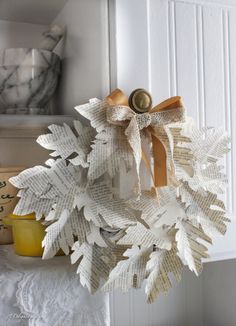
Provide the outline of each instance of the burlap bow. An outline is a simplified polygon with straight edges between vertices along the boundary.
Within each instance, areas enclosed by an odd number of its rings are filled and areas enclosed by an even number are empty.
[[[129,143],[133,151],[138,175],[141,161],[143,159],[151,172],[151,166],[150,168],[148,161],[142,148],[140,131],[145,128],[151,134],[152,142],[152,148],[154,160],[154,175],[152,172],[153,180],[155,187],[159,187],[167,185],[167,160],[166,149],[156,133],[156,128],[165,126],[165,125],[176,122],[183,122],[185,118],[185,110],[181,102],[181,98],[177,96],[171,98],[152,108],[149,112],[141,114],[136,114],[128,105],[128,99],[122,91],[116,88],[107,98],[109,105],[106,113],[107,115],[107,121],[112,124],[126,126],[125,133]]]

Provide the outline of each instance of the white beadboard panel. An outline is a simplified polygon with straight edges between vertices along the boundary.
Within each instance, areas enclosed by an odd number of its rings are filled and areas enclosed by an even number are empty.
[[[175,2],[171,1],[173,2],[167,2],[168,8],[168,27],[167,34],[169,46],[169,52],[168,54],[169,60],[170,84],[171,96],[173,96],[177,95],[178,91],[178,83],[177,85],[178,77],[177,56],[177,42],[176,37],[177,39],[176,30],[176,6]],[[150,71],[151,73],[151,68]]]
[[[169,9],[164,1],[151,0],[147,3],[149,12],[149,56],[150,60],[149,65],[149,78],[150,82],[149,89],[153,95],[153,99],[154,103],[158,103],[171,95],[172,91],[172,84],[170,80],[170,67],[171,61],[169,47],[169,26],[170,22],[169,15]],[[162,30],[164,31],[164,33],[156,32]],[[161,44],[161,47],[156,45]]]
[[[231,152],[229,156],[230,161],[228,174],[229,172],[231,182],[230,186],[232,196],[231,197],[231,208],[234,213],[234,218],[236,218],[235,214],[236,210],[235,200],[236,192],[235,194],[236,186],[236,174],[235,170],[236,162],[236,130],[235,126],[236,120],[236,94],[235,90],[236,86],[236,40],[235,36],[236,24],[236,10],[229,11],[226,19],[227,21],[225,29],[227,36],[227,43],[226,41],[227,48],[226,55],[227,59],[227,63],[226,67],[227,71],[227,78],[226,76],[227,83],[228,95],[226,100],[227,106],[226,117],[226,121],[227,129],[231,131],[232,142],[231,147]]]
[[[204,82],[204,95],[203,120],[204,125],[218,127],[222,126],[226,129],[225,118],[225,113],[227,109],[225,105],[225,97],[226,91],[224,77],[225,70],[224,69],[224,44],[223,21],[223,10],[219,7],[216,8],[212,7],[202,7],[202,19],[203,31],[202,35],[203,39],[203,60]],[[229,210],[230,188],[226,191],[226,196],[222,196],[222,199],[227,203],[227,208]],[[212,253],[215,253],[217,246],[210,249]],[[227,169],[228,158],[223,161]]]
[[[225,128],[232,137],[231,118],[231,91],[230,68],[231,70],[230,63],[230,55],[229,32],[229,11],[226,9],[221,9],[221,17],[222,39],[222,50],[223,72],[223,95],[224,117],[224,124]],[[228,177],[229,182],[229,186],[227,190],[226,197],[227,208],[230,213],[233,214],[233,209],[232,205],[233,201],[232,178],[232,151],[226,158],[226,170]],[[236,220],[234,215],[232,218]],[[235,140],[233,138],[233,143]]]
[[[116,52],[117,86],[129,94],[136,87],[146,87],[152,94],[154,103],[158,103],[170,96],[178,94],[182,96],[189,114],[194,117],[200,127],[207,125],[218,127],[223,126],[232,136],[232,150],[225,161],[229,184],[226,199],[227,207],[231,214],[233,220],[225,237],[220,237],[214,241],[214,246],[210,249],[211,261],[231,259],[236,257],[236,236],[235,196],[236,182],[234,169],[236,162],[236,129],[232,127],[236,119],[236,93],[234,89],[236,85],[236,40],[235,36],[236,24],[236,2],[229,0],[142,0],[134,1],[116,0]],[[202,275],[199,279],[191,272],[185,270],[181,283],[175,285],[166,297],[161,295],[154,304],[148,306],[145,302],[144,289],[123,294],[115,292],[110,296],[111,308],[111,326],[125,325],[130,326],[174,326],[178,325],[205,326],[210,325],[215,319],[212,305],[211,311],[207,311],[212,295],[206,296],[208,289],[208,280],[211,276],[209,270],[204,269]],[[215,263],[207,263],[207,266]]]
[[[223,67],[223,51],[222,47],[223,43],[222,26],[222,11],[220,8],[204,7],[203,10],[203,35],[204,57],[204,76],[205,82],[204,86],[205,96],[205,108],[206,125],[219,126],[225,125],[224,90]]]
[[[176,95],[180,94],[183,98],[189,114],[199,123],[199,119],[198,76],[198,67],[199,67],[197,59],[198,57],[196,49],[198,44],[197,43],[197,27],[196,20],[197,10],[196,6],[191,5],[182,3],[175,3],[175,19],[176,23],[175,27],[176,41],[176,60],[177,82],[177,93]]]
[[[229,226],[229,230],[224,238],[219,237],[210,251],[213,260],[226,259],[236,257],[236,239],[233,235],[236,225],[235,200],[236,179],[234,169],[236,162],[236,132],[232,125],[236,119],[236,112],[234,108],[236,104],[236,93],[234,89],[236,85],[236,40],[235,36],[236,24],[236,3],[229,1],[218,0],[214,1],[170,0],[142,0],[134,1],[116,0],[116,25],[117,85],[129,94],[136,87],[145,87],[152,93],[155,104],[170,96],[181,95],[189,114],[195,119],[200,127],[207,125],[217,127],[222,126],[230,133],[232,140],[232,150],[225,160],[226,172],[229,180],[229,184],[225,199],[230,216],[235,222]]]
[[[196,48],[195,48],[197,60],[197,86],[196,90],[197,92],[198,112],[198,116],[197,120],[198,124],[199,127],[203,127],[205,124],[205,114],[204,110],[205,106],[205,76],[204,63],[205,65],[204,56],[204,44],[203,39],[204,41],[203,26],[203,11],[202,6],[198,5],[197,5],[195,10],[196,18],[195,16],[196,32]]]
[[[117,44],[116,48],[117,54],[117,81],[120,88],[130,92],[135,88],[141,87],[142,88],[149,88],[149,76],[148,72],[149,62],[149,53],[148,20],[147,14],[148,10],[148,2],[143,0],[120,0],[116,2],[116,38]]]

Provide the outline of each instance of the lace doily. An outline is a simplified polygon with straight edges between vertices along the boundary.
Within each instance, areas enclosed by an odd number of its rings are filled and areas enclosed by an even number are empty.
[[[49,261],[43,261],[37,258],[21,257],[14,254],[11,246],[0,246],[0,325],[3,326],[60,326],[64,325],[69,326],[105,326],[110,324],[109,315],[109,300],[106,294],[101,294],[90,295],[88,291],[80,285],[79,278],[75,273],[75,267],[68,264],[68,257],[58,257]]]

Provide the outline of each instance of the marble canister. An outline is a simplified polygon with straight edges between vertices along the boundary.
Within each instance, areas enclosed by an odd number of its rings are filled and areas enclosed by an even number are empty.
[[[46,107],[48,103],[55,91],[58,82],[60,71],[60,57],[53,52],[41,49],[21,48],[12,48],[4,50],[0,58],[0,113],[13,114],[48,114]]]

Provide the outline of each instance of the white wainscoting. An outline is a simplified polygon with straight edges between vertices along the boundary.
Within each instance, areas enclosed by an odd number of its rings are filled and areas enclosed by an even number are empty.
[[[236,132],[234,126],[236,119],[236,69],[236,2],[232,0],[131,0],[114,0],[115,4],[116,27],[116,39],[111,42],[112,49],[111,58],[113,76],[112,85],[116,85],[129,94],[133,89],[141,87],[148,89],[153,95],[154,103],[158,103],[171,96],[182,95],[189,114],[197,121],[199,126],[223,126],[232,135],[232,150],[226,160],[226,170],[229,180],[229,186],[225,199],[233,222],[230,226],[226,236],[216,240],[211,251],[212,260],[222,260],[236,257],[236,230],[235,197],[236,180],[233,168],[236,164]],[[204,325],[209,326],[214,319],[214,313],[212,309],[207,316],[207,323],[204,322],[206,312],[204,308],[209,276],[208,270],[198,279],[189,272],[184,271],[182,282],[174,287],[167,296],[160,296],[154,304],[148,306],[145,302],[144,290],[132,291],[126,294],[116,292],[110,295],[112,326],[151,326]],[[212,300],[210,292],[206,300]]]
[[[192,273],[186,270],[183,274],[183,280],[179,283],[175,283],[173,280],[173,288],[168,293],[168,295],[161,294],[153,304],[147,304],[146,302],[144,285],[141,290],[134,290],[124,293],[116,291],[110,294],[110,304],[111,326],[189,326],[203,326],[203,311],[202,306],[203,290],[202,275],[198,278]]]
[[[236,239],[233,235],[236,228],[235,199],[236,180],[233,168],[236,164],[236,130],[233,125],[236,120],[236,82],[236,39],[235,35],[236,23],[236,3],[232,1],[174,0],[116,0],[116,56],[115,60],[117,69],[116,82],[119,87],[129,93],[135,88],[143,87],[149,90],[153,96],[155,104],[171,96],[178,95],[182,96],[188,112],[197,122],[199,126],[222,126],[232,135],[232,150],[225,160],[227,174],[229,181],[229,186],[225,198],[228,211],[233,221],[226,236],[218,238],[211,250],[213,260],[236,258]]]

